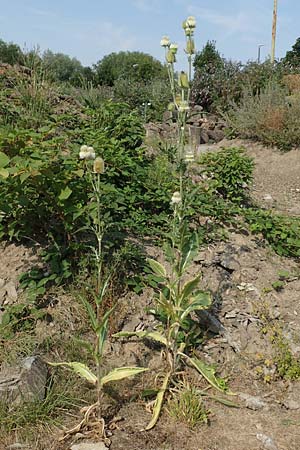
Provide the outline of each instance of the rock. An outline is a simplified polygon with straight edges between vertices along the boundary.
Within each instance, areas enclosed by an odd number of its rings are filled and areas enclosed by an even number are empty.
[[[173,117],[173,115],[172,111],[165,111],[163,114],[163,121],[166,122],[171,121]]]
[[[2,278],[0,278],[0,289],[2,289],[5,285],[5,280]]]
[[[207,131],[207,130],[201,128],[200,133],[200,144],[207,144],[209,141],[209,137]]]
[[[260,433],[258,433],[257,435],[256,433],[256,438],[263,444],[263,448],[266,450],[278,450],[278,448],[275,444],[272,438],[264,434]]]
[[[218,262],[218,265],[230,272],[233,272],[240,269],[240,265],[238,261],[236,259],[229,255],[222,255],[224,256],[220,258]]]
[[[71,450],[107,450],[107,448],[103,442],[91,443],[93,442],[89,442],[85,443],[75,444],[71,446]]]
[[[208,136],[212,141],[216,142],[216,143],[221,141],[225,136],[224,132],[222,130],[214,129],[212,130],[208,130],[207,132]]]
[[[17,300],[18,296],[17,291],[15,285],[12,281],[9,281],[5,286],[8,303],[13,303]]]
[[[283,404],[287,409],[292,410],[296,410],[300,409],[300,402],[298,402],[292,399],[288,399],[284,401]]]
[[[266,405],[266,403],[259,397],[249,395],[245,393],[240,393],[239,396],[241,400],[245,401],[245,404],[248,409],[255,410],[259,410],[265,407]]]
[[[273,197],[269,194],[265,194],[263,197],[263,200],[270,202],[274,202],[274,201]]]
[[[48,374],[48,368],[45,362],[39,357],[28,357],[23,360],[19,366],[3,369],[0,373],[0,401],[12,404],[19,404],[26,401],[43,400],[46,392],[46,385]]]

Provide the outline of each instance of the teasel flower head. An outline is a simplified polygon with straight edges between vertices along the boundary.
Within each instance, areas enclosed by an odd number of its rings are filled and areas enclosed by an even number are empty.
[[[194,16],[189,16],[186,20],[186,25],[190,28],[194,29],[196,26],[196,20]]]
[[[103,174],[104,172],[104,161],[101,157],[97,157],[94,162],[93,168],[93,172],[97,174]]]
[[[176,55],[176,54],[178,50],[178,45],[176,43],[172,43],[169,48],[172,53]]]
[[[80,159],[91,160],[95,159],[95,152],[93,147],[85,145],[82,145],[80,149],[79,156]]]
[[[163,47],[169,47],[171,44],[170,40],[168,36],[163,36],[160,42],[160,45]]]
[[[182,199],[180,194],[181,193],[177,191],[173,193],[171,200],[171,204],[173,205],[177,205],[181,203]]]

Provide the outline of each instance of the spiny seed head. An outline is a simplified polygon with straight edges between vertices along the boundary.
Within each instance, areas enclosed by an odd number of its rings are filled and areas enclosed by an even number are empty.
[[[194,39],[190,38],[191,39],[188,39],[186,47],[186,53],[190,55],[191,55],[195,53],[195,46]]]
[[[163,36],[160,42],[160,45],[163,47],[169,47],[171,43],[169,37],[167,36]]]
[[[174,192],[171,199],[171,203],[172,205],[176,205],[180,203],[181,203],[182,199],[181,198],[180,192],[176,191],[177,192]]]
[[[187,73],[183,71],[181,71],[178,81],[178,84],[180,88],[187,89],[189,88],[189,82]]]
[[[93,171],[95,173],[99,174],[103,174],[104,172],[104,161],[101,157],[97,157],[94,162]]]
[[[176,59],[175,54],[172,50],[168,50],[167,54],[166,55],[166,59],[167,63],[171,64],[176,62]]]

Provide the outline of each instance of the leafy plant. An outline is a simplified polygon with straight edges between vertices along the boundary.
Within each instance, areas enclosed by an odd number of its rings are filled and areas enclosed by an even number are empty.
[[[93,304],[82,294],[80,297],[86,309],[90,321],[90,325],[95,337],[95,343],[93,347],[87,342],[85,345],[89,348],[93,356],[96,368],[95,372],[86,365],[80,362],[69,362],[49,363],[54,366],[62,366],[70,369],[96,387],[97,391],[97,401],[93,406],[89,407],[82,424],[86,423],[91,412],[95,409],[98,411],[98,418],[101,419],[102,390],[104,385],[136,375],[148,369],[137,367],[127,367],[115,368],[107,374],[103,375],[102,361],[104,348],[108,331],[108,322],[110,317],[115,309],[115,305],[106,310],[102,307],[112,274],[112,270],[105,274],[103,266],[104,245],[103,240],[105,231],[109,226],[109,222],[106,222],[107,218],[103,213],[103,197],[104,193],[101,184],[101,176],[104,172],[104,160],[100,157],[96,157],[93,147],[83,145],[80,150],[79,156],[84,162],[84,174],[92,188],[93,195],[91,203],[88,206],[88,213],[90,217],[90,221],[86,228],[94,235],[95,243],[90,248],[94,256],[95,274],[95,288],[92,294]],[[90,160],[94,160],[92,168]]]
[[[247,190],[252,180],[252,175],[254,164],[252,159],[246,155],[244,149],[233,147],[231,148],[227,148],[215,153],[207,153],[202,155],[199,161],[201,172],[210,180],[210,186],[216,193],[220,194],[223,198],[231,201],[237,203],[247,200]]]

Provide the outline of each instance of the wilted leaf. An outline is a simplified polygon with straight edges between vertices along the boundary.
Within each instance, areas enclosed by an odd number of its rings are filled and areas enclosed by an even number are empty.
[[[123,368],[118,368],[114,369],[105,376],[101,378],[100,382],[101,386],[102,386],[107,383],[116,381],[133,376],[148,370],[147,368],[139,367],[121,367]]]
[[[162,344],[167,345],[167,339],[163,335],[158,332],[136,331],[138,332],[122,332],[116,333],[112,336],[115,337],[130,337],[135,336],[141,338],[149,338],[154,340]]]
[[[93,384],[97,384],[97,379],[96,375],[92,372],[90,370],[87,366],[81,363],[77,362],[63,362],[61,363],[48,363],[49,365],[56,366],[63,366],[71,368],[72,370],[83,378],[84,378],[88,381]]]
[[[215,370],[214,368],[209,366],[202,361],[197,358],[192,358],[185,355],[187,359],[196,369],[213,387],[222,392],[226,391],[226,387],[222,386],[220,382],[218,380],[215,375]]]
[[[162,387],[160,389],[157,395],[155,403],[153,409],[152,418],[151,420],[145,429],[145,430],[149,430],[155,426],[159,417],[161,410],[165,393],[168,387],[169,381],[172,372],[168,372],[165,377],[163,381]]]

